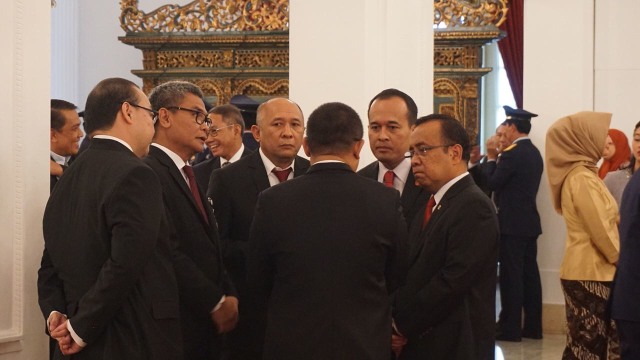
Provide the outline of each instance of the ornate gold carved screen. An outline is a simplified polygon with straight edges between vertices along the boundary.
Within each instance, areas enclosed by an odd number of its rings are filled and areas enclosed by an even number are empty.
[[[288,96],[289,86],[288,73],[289,69],[288,0],[197,0],[183,6],[165,5],[147,14],[138,9],[138,0],[121,0],[121,26],[127,35],[118,38],[124,43],[131,45],[143,51],[143,70],[131,71],[143,79],[143,90],[147,92],[160,83],[175,79],[188,80],[200,86],[208,100],[215,104],[227,104],[233,95],[244,94],[259,100],[275,96]]]
[[[480,126],[481,84],[481,78],[493,69],[483,66],[483,46],[488,43],[500,39],[506,35],[497,28],[506,20],[508,0],[434,0],[434,111],[453,116],[461,121],[469,133],[471,138],[477,140]]]

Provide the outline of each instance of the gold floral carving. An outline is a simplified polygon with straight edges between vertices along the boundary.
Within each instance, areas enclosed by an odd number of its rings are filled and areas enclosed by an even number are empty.
[[[478,82],[476,78],[457,78],[453,79],[447,78],[436,78],[434,81],[434,96],[437,112],[452,116],[461,121],[472,140],[477,139],[479,126],[478,117]]]
[[[233,66],[233,55],[232,50],[217,50],[213,51],[159,51],[156,58],[157,68],[182,68],[197,67],[208,68],[225,67],[229,68]]]
[[[508,0],[478,0],[474,1],[462,0],[434,0],[434,24],[441,28],[442,27],[450,28],[455,27],[482,27],[490,25],[500,26],[505,21],[508,10]]]
[[[288,68],[289,64],[289,54],[288,50],[238,50],[236,53],[236,58],[235,65],[238,67],[246,67],[250,68],[257,67],[284,67]]]
[[[197,0],[183,6],[173,5],[165,5],[147,14],[138,8],[138,0],[120,0],[121,11],[120,22],[123,30],[129,33],[172,32],[207,32],[250,31],[288,31],[289,23],[289,0]]]

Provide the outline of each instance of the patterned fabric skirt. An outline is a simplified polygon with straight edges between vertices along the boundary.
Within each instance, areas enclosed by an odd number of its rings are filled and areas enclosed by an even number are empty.
[[[620,360],[618,337],[614,322],[607,317],[607,301],[609,297],[611,288],[611,282],[568,280],[561,279],[562,288],[564,293],[567,322],[567,341],[562,360]]]

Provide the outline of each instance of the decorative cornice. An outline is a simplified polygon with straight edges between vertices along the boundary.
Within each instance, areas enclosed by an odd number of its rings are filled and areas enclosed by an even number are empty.
[[[170,32],[217,32],[240,31],[288,31],[289,23],[289,0],[197,0],[183,6],[173,5],[165,5],[147,14],[138,9],[138,0],[120,0],[121,14],[120,18],[121,28],[128,33]]]
[[[476,27],[482,27],[490,25],[500,26],[506,20],[506,16],[508,12],[508,0],[434,0],[434,24],[439,28]]]

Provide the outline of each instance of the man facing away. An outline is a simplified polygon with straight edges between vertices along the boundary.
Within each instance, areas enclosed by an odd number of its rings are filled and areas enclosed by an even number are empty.
[[[50,158],[51,156],[50,169],[50,191],[52,191],[59,178],[67,167],[70,157],[77,154],[79,150],[79,142],[83,135],[80,119],[75,105],[67,101],[56,99],[51,99],[51,106]]]
[[[250,228],[253,218],[256,204],[259,193],[271,186],[306,173],[309,166],[309,161],[297,155],[302,143],[304,128],[304,120],[302,112],[297,104],[285,98],[275,98],[261,104],[257,111],[257,124],[252,127],[252,133],[260,145],[258,150],[230,165],[214,171],[211,177],[207,194],[212,202],[218,223],[223,250],[223,257],[225,265],[239,294],[241,315],[237,328],[230,333],[231,359],[255,359],[259,354],[259,342],[255,327],[248,317],[251,310],[247,308],[247,303],[242,300],[246,292],[246,254]],[[307,201],[299,198],[298,203]]]
[[[393,346],[400,359],[494,360],[495,312],[495,290],[498,244],[499,235],[495,209],[489,198],[479,189],[467,171],[470,147],[469,136],[459,121],[446,115],[434,114],[419,119],[411,135],[411,163],[416,181],[429,193],[433,194],[419,220],[413,222],[410,232],[409,269],[405,284],[396,293],[393,312],[394,326]]]
[[[537,339],[542,339],[542,291],[537,259],[537,239],[541,232],[541,225],[536,203],[536,198],[543,169],[543,162],[540,153],[527,136],[531,128],[531,118],[537,115],[521,109],[515,109],[504,105],[506,115],[505,126],[505,139],[512,144],[502,151],[498,160],[497,151],[488,151],[488,161],[483,167],[488,186],[494,193],[500,227],[500,294],[502,307],[499,318],[496,339],[506,341],[521,341],[522,337]]]
[[[390,295],[404,279],[406,258],[406,226],[397,192],[355,174],[363,144],[363,128],[360,118],[353,109],[342,103],[328,103],[317,108],[309,117],[304,149],[312,164],[306,175],[268,189],[260,194],[250,237],[250,256],[248,262],[248,281],[260,309],[268,314],[263,359],[293,360],[302,359],[389,359],[391,328]]]
[[[154,88],[149,96],[151,104],[158,114],[153,142],[148,155],[144,160],[156,173],[162,186],[164,205],[169,222],[169,233],[177,249],[174,258],[174,264],[180,292],[180,313],[185,354],[185,359],[220,360],[222,346],[220,334],[230,331],[235,326],[238,316],[238,301],[234,289],[223,265],[216,223],[211,207],[204,197],[204,193],[196,184],[191,167],[186,162],[201,149],[206,138],[209,124],[201,90],[194,84],[183,81],[169,81]]]
[[[211,174],[214,170],[230,164],[251,153],[251,151],[243,145],[242,136],[245,128],[245,124],[239,109],[233,105],[221,105],[211,109],[208,116],[211,121],[211,125],[208,136],[205,142],[212,153],[213,157],[195,165],[193,169],[197,182],[201,189],[206,191],[208,186]]]
[[[411,169],[410,161],[406,156],[409,149],[409,136],[417,118],[418,107],[410,96],[397,89],[386,89],[379,93],[370,101],[368,112],[369,125],[368,129],[369,143],[372,151],[377,160],[360,170],[358,174],[375,180],[394,188],[400,192],[404,216],[409,227],[416,215],[426,203],[429,195],[420,187],[416,185]]]
[[[179,319],[179,296],[171,255],[167,222],[162,201],[162,189],[157,176],[140,158],[147,153],[154,131],[155,114],[145,94],[132,82],[117,77],[101,81],[91,92],[86,102],[85,119],[86,130],[94,135],[90,147],[69,167],[52,192],[44,213],[43,228],[45,247],[38,277],[39,303],[52,337],[58,340],[61,352],[76,359],[182,359],[183,353]],[[58,351],[55,358],[62,358]]]

